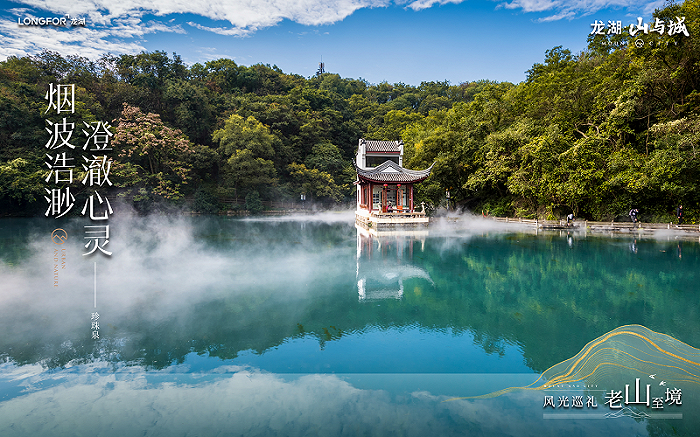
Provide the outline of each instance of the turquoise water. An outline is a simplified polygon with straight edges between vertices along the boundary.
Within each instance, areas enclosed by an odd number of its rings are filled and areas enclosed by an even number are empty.
[[[352,214],[324,214],[315,217],[247,220],[220,217],[160,218],[117,217],[111,224],[110,256],[83,257],[82,221],[61,221],[69,236],[62,259],[50,237],[56,221],[36,219],[3,219],[0,227],[0,435],[560,435],[564,434],[697,435],[700,406],[697,347],[700,343],[699,242],[677,239],[672,234],[643,239],[630,236],[606,237],[576,233],[538,234],[474,220],[435,225],[426,234],[373,236],[354,228]],[[634,386],[636,377],[651,385],[652,396],[665,397],[663,379],[683,390],[682,405],[665,403],[663,409],[630,404],[628,413],[653,415],[596,420],[583,416],[617,411],[605,405],[607,392]],[[547,397],[595,396],[598,408],[542,407]],[[588,364],[602,364],[583,378],[559,377],[573,372],[561,371],[580,352]],[[603,339],[599,350],[585,354],[586,345],[625,325],[630,333]],[[558,387],[541,387],[541,381],[559,381]],[[99,327],[93,330],[92,313],[99,313]],[[533,384],[535,389],[500,390]]]

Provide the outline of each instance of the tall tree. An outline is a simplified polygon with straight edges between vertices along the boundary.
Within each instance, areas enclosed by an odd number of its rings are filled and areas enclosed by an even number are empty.
[[[125,104],[118,122],[112,144],[118,152],[118,158],[113,167],[113,173],[118,186],[142,190],[169,199],[176,200],[183,197],[186,185],[190,179],[190,164],[187,158],[195,150],[180,130],[169,128],[161,120],[159,115],[151,113],[145,114],[138,108]]]

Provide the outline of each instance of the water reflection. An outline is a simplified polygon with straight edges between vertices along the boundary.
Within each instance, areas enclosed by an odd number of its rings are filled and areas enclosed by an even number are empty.
[[[421,390],[396,395],[385,389],[356,388],[372,382],[358,380],[355,375],[277,375],[225,368],[217,369],[221,373],[204,375],[151,373],[104,374],[83,366],[80,374],[69,374],[51,388],[30,391],[11,402],[0,402],[0,435],[25,436],[47,435],[56,436],[85,436],[98,434],[105,436],[143,435],[152,436],[194,435],[296,436],[317,435],[332,436],[351,435],[453,436],[474,435],[501,436],[536,433],[542,435],[562,435],[575,430],[589,436],[596,432],[612,435],[644,435],[645,424],[628,420],[592,421],[574,426],[569,422],[549,423],[544,427],[537,413],[541,413],[540,399],[528,394],[514,394],[488,400],[445,402],[446,396]],[[393,375],[366,375],[366,381],[378,376],[384,384],[401,383],[407,378]],[[461,375],[444,380],[443,385],[463,385],[473,377]],[[35,377],[28,385],[36,385],[40,381]]]
[[[359,300],[401,299],[404,293],[404,283],[407,279],[420,278],[432,285],[435,285],[427,271],[420,267],[413,265],[412,260],[416,245],[422,255],[425,245],[425,235],[421,236],[410,234],[391,236],[377,236],[356,225],[357,233],[357,259],[356,276]],[[378,252],[378,257],[372,258],[373,252]]]
[[[518,434],[517,420],[553,435],[568,430],[566,423],[542,425],[542,393],[510,393],[495,399],[442,403],[451,397],[483,394],[511,386],[529,384],[553,365],[573,357],[591,340],[628,323],[641,324],[692,345],[700,345],[698,284],[700,272],[698,244],[687,242],[668,241],[597,238],[589,235],[474,232],[442,226],[432,235],[380,236],[359,234],[350,220],[241,220],[215,217],[185,219],[115,218],[111,260],[100,262],[98,303],[102,321],[100,341],[90,339],[89,315],[92,310],[92,264],[81,259],[79,242],[68,239],[66,270],[61,272],[58,287],[52,287],[51,254],[46,250],[51,227],[41,220],[0,222],[0,361],[0,436],[13,425],[41,436],[61,416],[58,429],[89,429],[72,419],[85,398],[109,425],[120,415],[134,419],[115,427],[131,435],[135,429],[166,435],[179,423],[176,419],[157,420],[186,405],[196,426],[224,429],[224,417],[235,417],[235,433],[266,436],[287,423],[288,436],[331,425],[330,436],[341,428],[381,434],[380,420],[408,435],[463,435],[466,429],[487,435]],[[585,425],[594,430],[645,433],[646,425],[627,421],[616,424]],[[231,407],[229,416],[206,400],[206,392],[219,393]],[[510,407],[509,415],[498,426],[490,422]],[[79,224],[67,224],[68,235],[80,234]],[[401,422],[400,415],[425,422]],[[287,398],[272,399],[276,390]],[[322,417],[339,417],[331,424]],[[32,423],[31,414],[43,418]]]
[[[35,236],[39,221],[30,226],[3,222],[2,241],[25,242],[23,249],[2,254],[0,304],[1,354],[18,363],[61,367],[72,360],[103,356],[159,368],[181,361],[192,351],[224,359],[235,359],[241,351],[267,352],[292,339],[315,338],[320,344],[370,329],[403,326],[471,334],[486,354],[501,354],[509,344],[520,346],[528,366],[538,373],[576,353],[589,340],[626,323],[639,323],[692,344],[700,344],[700,327],[697,321],[698,245],[686,243],[680,259],[677,241],[588,238],[577,237],[571,249],[568,236],[515,234],[487,235],[450,235],[444,229],[435,237],[379,237],[364,235],[345,222],[310,222],[303,228],[294,221],[245,221],[215,218],[186,221],[134,219],[126,228],[115,227],[113,259],[99,264],[99,291],[104,342],[97,350],[89,337],[89,316],[92,305],[92,264],[81,259],[79,242],[68,245],[68,267],[61,275],[59,288],[52,287],[50,252],[45,251],[46,243]]]

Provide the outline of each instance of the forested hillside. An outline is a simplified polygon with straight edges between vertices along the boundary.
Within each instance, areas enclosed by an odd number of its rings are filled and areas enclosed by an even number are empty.
[[[144,212],[167,204],[212,213],[228,207],[224,199],[297,200],[303,194],[318,204],[328,206],[354,198],[352,158],[359,138],[405,141],[406,167],[420,169],[436,163],[432,176],[417,188],[419,198],[436,207],[443,203],[447,188],[456,206],[494,215],[551,218],[570,212],[591,219],[615,219],[636,206],[645,220],[667,220],[680,202],[691,220],[700,216],[700,0],[671,5],[644,19],[653,27],[655,18],[667,23],[665,30],[631,38],[630,34],[589,36],[588,49],[576,55],[559,46],[547,51],[521,84],[499,83],[485,80],[452,85],[446,82],[424,82],[418,86],[383,83],[375,85],[329,73],[307,78],[267,65],[240,66],[228,58],[186,66],[177,55],[158,52],[129,55],[106,55],[97,61],[45,52],[33,57],[9,58],[0,65],[0,215],[33,215],[45,212],[47,120],[58,122],[62,117],[45,113],[48,84],[76,84],[76,122],[110,122],[112,134],[111,190]],[[689,36],[668,30],[681,16]],[[86,195],[83,184],[70,185],[77,199]],[[77,165],[75,179],[83,179],[83,170]],[[640,47],[633,42],[641,37],[645,44]]]

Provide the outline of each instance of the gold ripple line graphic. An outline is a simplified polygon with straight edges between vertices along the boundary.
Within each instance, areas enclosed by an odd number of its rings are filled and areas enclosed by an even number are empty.
[[[572,376],[573,377],[585,368],[587,363],[597,354],[601,353],[606,350],[610,350],[629,357],[631,361],[673,369],[677,369],[679,373],[683,373],[700,379],[700,376],[678,366],[667,364],[661,364],[650,361],[644,360],[618,348],[601,348],[590,354],[586,361]],[[589,377],[592,376],[601,364],[608,364],[615,367],[620,367],[641,372],[643,372],[643,370],[637,368],[625,366],[619,363],[601,363],[595,367],[594,371],[583,377],[578,379],[564,378],[568,375],[562,375],[554,377],[545,383],[541,387],[545,388],[558,384],[576,382]],[[647,353],[636,348],[632,347],[631,349],[635,349],[645,354]],[[537,381],[534,383],[523,388],[531,388]],[[693,382],[698,383],[698,381]]]
[[[679,356],[670,352],[666,351],[661,348],[649,338],[631,331],[617,331],[613,330],[602,337],[597,341],[590,343],[584,347],[583,355],[580,356],[569,369],[567,373],[552,379],[562,379],[567,376],[569,376],[582,360],[590,354],[591,349],[603,342],[615,336],[623,334],[629,334],[638,337],[652,345],[659,351],[670,356],[694,365],[700,366],[700,363],[695,362]],[[553,368],[562,364],[574,358],[573,357],[569,359],[552,366],[543,372],[543,375]],[[639,325],[625,325],[617,329],[624,328],[628,326],[639,326],[647,330],[649,329]],[[527,387],[531,386],[537,383],[541,377],[534,382]],[[659,335],[664,335],[651,330],[649,331]],[[680,343],[682,342],[672,337],[672,338]],[[693,347],[683,343],[685,345],[692,348]]]
[[[584,353],[570,368],[568,372],[560,377],[560,379],[570,375],[578,365],[590,352],[594,347],[615,336],[626,334],[632,335],[640,338],[646,341],[653,346],[660,352],[691,364],[700,366],[700,364],[679,356],[670,352],[664,350],[647,337],[632,331],[619,331],[617,332],[612,332],[605,335],[600,339],[591,345],[586,347],[588,348]],[[555,365],[546,370],[552,369]]]
[[[490,398],[499,396],[517,389],[526,390],[543,390],[558,384],[577,382],[591,377],[603,366],[617,367],[638,372],[643,372],[640,368],[626,366],[619,362],[602,362],[597,364],[591,372],[584,376],[578,376],[593,358],[605,350],[611,351],[628,357],[624,361],[629,361],[662,367],[675,369],[681,374],[685,374],[696,378],[700,378],[692,372],[677,365],[656,363],[644,360],[618,348],[612,347],[605,347],[594,350],[595,347],[618,335],[625,334],[639,338],[646,344],[650,345],[662,354],[692,365],[700,367],[699,363],[663,349],[649,337],[630,330],[621,330],[625,328],[639,328],[657,335],[668,348],[680,352],[678,345],[683,345],[692,350],[698,350],[670,336],[653,331],[641,325],[624,325],[587,344],[577,355],[552,366],[546,370],[532,383],[523,387],[513,387],[500,390],[486,395],[451,398],[442,402],[464,399]],[[568,370],[564,373],[547,380],[544,384],[534,387],[551,370],[573,360],[573,363],[567,366]],[[649,353],[629,344],[629,348],[637,351],[645,355],[649,355]],[[682,379],[677,381],[689,382],[699,384],[699,381]],[[697,355],[697,352],[683,351],[691,355]]]
[[[616,331],[614,330],[599,339],[592,344],[587,345],[584,349],[585,351],[581,357],[570,367],[568,372],[553,378],[543,385],[545,386],[567,381],[565,378],[571,375],[573,371],[586,365],[593,355],[605,349],[609,349],[630,356],[639,361],[647,363],[653,363],[645,361],[617,348],[607,348],[599,349],[591,353],[591,351],[594,347],[615,336],[623,334],[629,334],[638,337],[652,345],[660,352],[693,365],[700,366],[700,363],[698,363],[667,351],[658,346],[654,341],[647,337],[632,331]],[[664,365],[660,366],[675,368],[683,372],[697,377],[698,376],[686,370],[676,366]],[[570,359],[552,366],[545,371],[543,375],[550,370],[559,365],[574,358]],[[672,337],[668,336],[674,340],[691,348],[692,347]],[[530,387],[536,384],[539,379],[525,387]],[[628,326],[639,326],[645,329],[649,329],[639,325],[626,325],[620,328]],[[578,364],[585,359],[585,363],[579,367]],[[659,335],[664,335],[651,330],[649,331]],[[639,350],[639,349],[632,347],[632,349]],[[608,364],[617,365],[612,363]]]

